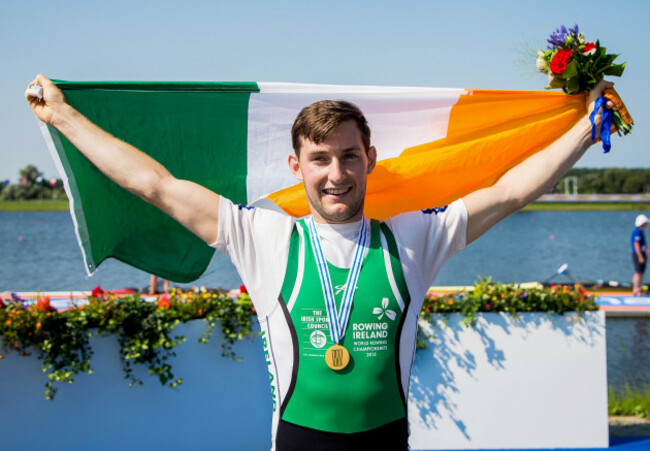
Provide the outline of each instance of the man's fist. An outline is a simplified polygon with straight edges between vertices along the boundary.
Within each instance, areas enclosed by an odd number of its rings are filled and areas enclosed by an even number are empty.
[[[66,105],[65,98],[62,91],[50,80],[43,75],[39,74],[29,85],[27,90],[25,96],[33,111],[39,119],[49,124],[53,124],[56,114],[62,107]],[[34,89],[34,85],[40,85],[43,90]],[[39,96],[39,90],[41,95]]]

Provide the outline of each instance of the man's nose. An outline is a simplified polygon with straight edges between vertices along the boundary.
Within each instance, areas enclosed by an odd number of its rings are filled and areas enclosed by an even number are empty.
[[[343,181],[345,177],[344,170],[342,166],[341,161],[337,158],[333,158],[330,165],[329,175],[329,179],[334,182]]]

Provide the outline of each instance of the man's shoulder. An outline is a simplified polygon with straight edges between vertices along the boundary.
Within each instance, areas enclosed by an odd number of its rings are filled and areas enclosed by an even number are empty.
[[[265,204],[260,204],[249,205],[238,203],[226,199],[220,206],[219,223],[219,235],[213,246],[223,250],[229,244],[239,243],[243,245],[252,241],[256,243],[271,242],[282,242],[282,236],[290,236],[295,219],[280,210],[270,208]]]
[[[274,203],[265,199],[262,199],[251,204],[238,203],[224,198],[226,202],[222,207],[229,210],[231,214],[239,216],[244,216],[256,221],[269,221],[290,222],[295,221],[295,219],[282,210]]]
[[[414,223],[420,223],[424,225],[434,223],[446,223],[449,221],[454,222],[460,219],[466,219],[467,215],[465,206],[461,198],[451,203],[440,207],[434,207],[402,213],[386,219],[386,222],[391,226],[395,225],[399,226],[403,224],[406,225],[414,225]]]

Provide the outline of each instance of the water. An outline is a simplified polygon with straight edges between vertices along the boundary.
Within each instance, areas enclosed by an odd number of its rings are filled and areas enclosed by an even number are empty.
[[[620,389],[624,388],[626,383],[638,388],[650,387],[650,320],[646,318],[608,318],[606,322],[607,362],[607,369],[608,383]]]
[[[588,212],[553,211],[549,212],[520,212],[504,220],[466,250],[453,257],[443,269],[435,281],[437,285],[471,285],[480,275],[492,277],[494,281],[508,282],[539,281],[547,279],[566,261],[573,276],[595,279],[610,279],[630,283],[632,275],[629,238],[637,212],[630,211],[610,212]],[[92,278],[86,275],[82,258],[76,239],[71,218],[67,212],[0,212],[0,291],[30,291],[89,290],[100,284],[105,290],[128,287],[143,288],[150,282],[147,274],[115,260],[105,261]],[[189,285],[231,288],[238,287],[242,282],[226,256],[219,254],[211,273]]]
[[[581,212],[558,211],[554,212],[520,212],[504,220],[466,250],[453,257],[443,269],[435,281],[437,285],[471,285],[480,275],[492,277],[494,281],[508,282],[541,281],[553,275],[558,267],[566,262],[574,276],[631,282],[632,268],[629,239],[637,212]],[[77,244],[71,218],[67,212],[0,212],[0,291],[46,291],[89,290],[100,284],[105,290],[128,287],[143,288],[149,284],[149,275],[113,259],[103,263],[93,277],[86,276],[82,256]],[[621,387],[627,381],[638,385],[650,383],[650,321],[643,319],[610,318],[607,322],[608,379],[610,384]],[[213,272],[189,285],[230,288],[239,287],[241,281],[230,261],[222,254],[217,257]]]
[[[102,263],[92,277],[87,276],[81,252],[77,242],[71,217],[68,212],[0,212],[0,291],[48,291],[89,290],[100,284],[105,289],[117,289],[127,287],[141,289],[149,285],[149,274],[111,258]],[[230,261],[224,255],[220,255],[216,262],[212,273],[188,285],[172,284],[172,286],[183,286],[202,285],[229,288],[239,287],[241,281]]]

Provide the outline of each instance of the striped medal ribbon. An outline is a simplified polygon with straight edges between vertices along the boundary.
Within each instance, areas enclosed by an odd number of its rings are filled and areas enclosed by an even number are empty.
[[[346,367],[350,358],[349,351],[339,344],[345,333],[351,311],[353,299],[363,260],[369,244],[369,234],[367,229],[365,217],[362,219],[357,242],[347,280],[344,289],[340,310],[337,310],[334,292],[328,267],[325,259],[313,216],[308,221],[311,241],[315,254],[318,272],[324,296],[327,316],[332,340],[335,344],[328,349],[325,356],[326,363],[332,369],[337,371]]]

